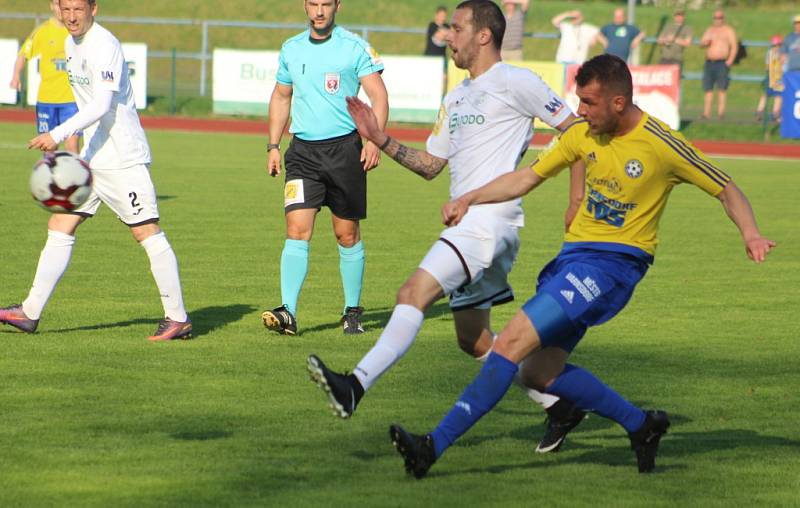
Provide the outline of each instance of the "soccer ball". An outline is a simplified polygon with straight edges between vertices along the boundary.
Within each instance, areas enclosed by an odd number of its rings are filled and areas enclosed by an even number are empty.
[[[75,154],[67,151],[47,152],[43,158],[34,165],[30,180],[30,187],[33,197],[40,206],[49,211],[56,213],[69,212],[82,205],[88,198],[91,192],[92,176],[89,165]]]

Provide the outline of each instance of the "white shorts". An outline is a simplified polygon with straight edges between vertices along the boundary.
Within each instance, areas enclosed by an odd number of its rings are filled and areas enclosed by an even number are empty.
[[[518,227],[510,224],[507,219],[498,217],[486,210],[471,208],[462,221],[456,226],[443,231],[438,242],[434,244],[419,266],[437,280],[446,294],[450,296],[450,306],[453,311],[475,308],[485,309],[495,305],[514,300],[513,291],[508,282],[508,277],[518,252],[520,244]]]
[[[155,222],[159,220],[155,188],[150,177],[148,166],[143,164],[124,169],[105,170],[101,169],[92,169],[93,181],[91,194],[85,203],[72,212],[87,217],[95,216],[101,202],[106,204],[118,217],[125,224],[132,227]]]

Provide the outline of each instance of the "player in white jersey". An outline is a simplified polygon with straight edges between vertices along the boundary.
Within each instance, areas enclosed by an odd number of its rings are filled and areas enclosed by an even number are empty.
[[[148,143],[137,114],[128,71],[119,41],[107,30],[94,21],[97,10],[96,0],[59,0],[63,20],[70,34],[65,44],[69,80],[80,111],[64,124],[33,139],[28,147],[48,151],[54,150],[61,141],[82,130],[85,140],[82,156],[90,164],[93,174],[93,190],[87,202],[70,214],[53,214],[48,223],[48,240],[42,252],[29,296],[22,304],[0,310],[0,320],[27,332],[35,331],[41,314],[58,281],[67,268],[75,241],[75,233],[81,222],[95,214],[101,202],[109,206],[130,229],[134,237],[145,250],[150,260],[151,270],[159,290],[165,314],[151,340],[168,340],[191,337],[192,326],[184,306],[177,259],[168,240],[158,225],[159,219],[155,190],[148,169],[151,159]]]
[[[495,3],[488,0],[470,0],[459,5],[454,14],[448,40],[456,66],[469,70],[470,76],[445,97],[438,119],[424,151],[403,146],[382,132],[371,109],[356,98],[348,98],[349,108],[361,135],[375,143],[389,156],[426,179],[433,179],[449,164],[451,197],[459,196],[515,169],[530,143],[533,133],[532,120],[537,118],[563,131],[575,118],[564,102],[535,73],[500,62],[500,48],[505,24],[504,16]],[[422,324],[424,311],[443,295],[449,295],[459,347],[482,362],[490,354],[494,338],[490,321],[490,307],[513,300],[513,293],[507,279],[519,248],[519,228],[523,226],[523,212],[518,199],[509,202],[472,207],[464,222],[443,232],[414,273],[399,290],[392,316],[377,343],[349,376],[331,372],[315,354],[308,357],[308,368],[314,381],[327,393],[334,413],[343,418],[350,416],[366,390],[410,348]],[[552,423],[537,451],[544,452],[557,450],[567,432],[581,421],[585,414],[568,401],[532,391],[528,394],[547,408]],[[580,164],[572,169],[570,200],[566,220],[570,223],[583,196],[584,166]]]

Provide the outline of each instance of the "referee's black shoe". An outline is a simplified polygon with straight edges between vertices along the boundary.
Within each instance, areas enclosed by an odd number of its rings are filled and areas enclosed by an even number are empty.
[[[399,425],[394,424],[390,426],[389,434],[393,444],[404,460],[404,466],[407,473],[412,474],[415,478],[420,479],[424,477],[430,468],[436,462],[436,456],[432,436],[429,434],[423,436],[410,433],[406,431]]]
[[[546,423],[546,430],[545,434],[538,444],[535,451],[538,453],[554,453],[558,451],[563,444],[568,433],[578,425],[585,418],[587,413],[579,408],[573,403],[564,399],[561,399],[550,407],[546,409],[547,414]]]
[[[312,354],[307,359],[307,369],[313,382],[326,393],[329,400],[329,405],[335,416],[345,419],[350,418],[364,394],[364,390],[357,378],[352,374],[339,374],[327,368],[320,358]]]
[[[655,461],[661,437],[666,434],[670,424],[667,413],[660,410],[648,410],[646,413],[646,418],[642,428],[635,432],[628,433],[631,443],[631,447],[636,453],[639,473],[649,473],[653,471],[655,466]]]
[[[361,307],[347,307],[341,319],[344,334],[360,334],[365,332],[360,319],[364,309]]]
[[[264,326],[270,330],[286,335],[297,335],[297,323],[295,318],[285,305],[283,305],[274,309],[265,311],[261,315]]]

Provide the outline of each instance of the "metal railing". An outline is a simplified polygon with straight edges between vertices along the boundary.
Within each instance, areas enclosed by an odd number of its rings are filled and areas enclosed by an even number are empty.
[[[271,30],[302,30],[308,27],[306,23],[287,23],[221,20],[202,20],[178,18],[162,18],[101,16],[97,19],[103,23],[132,24],[158,26],[166,26],[199,27],[200,31],[199,51],[177,51],[173,49],[148,49],[148,57],[156,59],[170,59],[191,60],[200,62],[199,93],[203,97],[207,95],[208,66],[212,59],[209,42],[209,28],[241,28]],[[426,34],[426,29],[376,25],[347,25],[348,29],[361,35],[367,41],[371,33]],[[50,14],[0,12],[0,20],[31,20],[35,26],[47,19]],[[547,40],[557,40],[561,35],[554,32],[528,32],[523,35],[528,38]],[[731,76],[733,81],[759,82],[763,79],[763,75],[736,74]],[[768,41],[744,40],[743,44],[748,47],[769,47]],[[698,80],[702,78],[702,72],[684,72],[683,79],[690,80]],[[646,37],[643,41],[654,45],[657,41],[656,37]],[[700,41],[696,38],[695,43]]]

